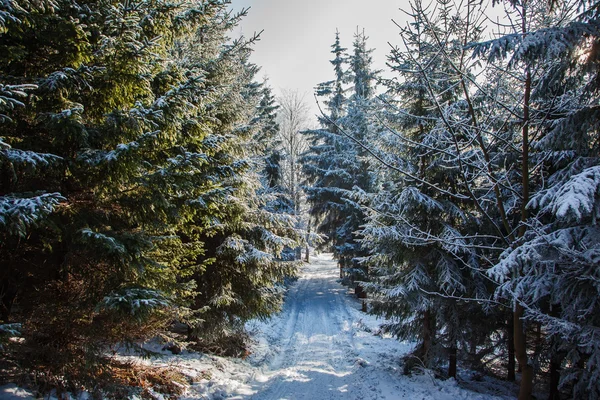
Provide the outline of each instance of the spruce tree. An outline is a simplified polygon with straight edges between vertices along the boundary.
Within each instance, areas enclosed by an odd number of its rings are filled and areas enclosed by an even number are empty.
[[[11,56],[0,61],[2,84],[1,216],[2,242],[1,252],[3,319],[22,323],[25,343],[36,348],[35,356],[23,361],[23,366],[33,370],[42,362],[63,382],[94,388],[96,374],[102,368],[106,346],[151,337],[177,319],[209,335],[236,327],[247,318],[267,316],[281,305],[283,278],[294,273],[294,265],[277,260],[281,250],[298,236],[288,215],[268,211],[259,193],[264,128],[258,86],[253,80],[258,68],[247,61],[252,39],[230,41],[226,35],[244,14],[232,15],[225,0],[179,5],[161,1],[134,3],[127,1],[76,3],[65,0],[52,3],[4,3],[0,47]],[[13,297],[19,298],[19,313],[10,314]]]
[[[478,358],[475,349],[491,342],[483,338],[490,332],[500,327],[495,323],[477,328],[470,323],[490,312],[490,306],[478,304],[474,299],[485,301],[491,296],[482,268],[486,258],[479,255],[477,249],[490,247],[477,239],[477,229],[482,226],[482,218],[468,193],[474,188],[469,177],[480,167],[465,161],[472,146],[463,141],[468,130],[472,129],[461,78],[468,78],[473,64],[468,64],[464,44],[479,35],[475,12],[463,15],[446,1],[437,1],[435,12],[426,10],[420,2],[414,2],[410,14],[412,19],[400,33],[406,49],[393,49],[388,63],[398,75],[398,79],[387,80],[388,94],[383,100],[387,108],[381,115],[385,129],[376,137],[368,138],[364,146],[380,165],[378,172],[384,184],[377,192],[365,195],[365,209],[369,217],[361,232],[363,245],[370,255],[362,261],[370,267],[373,283],[366,286],[373,296],[373,312],[391,319],[385,328],[399,338],[417,340],[420,344],[412,355],[429,367],[436,365],[441,356],[449,359],[449,376],[456,376],[458,352],[462,350],[469,353],[475,362]],[[416,364],[413,359],[407,361],[406,367]]]
[[[573,398],[600,398],[597,363],[600,347],[592,332],[598,328],[596,291],[591,284],[592,266],[600,248],[596,226],[598,199],[596,172],[598,167],[597,148],[597,57],[598,25],[597,2],[571,2],[558,5],[551,2],[542,2],[531,5],[522,25],[527,28],[488,42],[477,44],[475,49],[495,64],[505,63],[510,73],[522,72],[526,96],[523,105],[523,117],[528,128],[522,131],[522,209],[517,239],[489,273],[500,283],[497,294],[512,299],[515,309],[515,320],[525,321],[515,331],[515,343],[519,345],[520,363],[527,363],[528,376],[523,375],[519,398],[528,398],[532,390],[533,373],[539,373],[539,363],[544,362],[549,365],[551,398],[558,398],[560,388],[568,388]],[[547,341],[547,350],[530,358],[526,340],[528,326],[538,326]],[[525,5],[509,2],[522,15]],[[580,7],[580,14],[572,15],[574,5]]]
[[[23,334],[28,344],[36,348],[36,356],[26,360],[34,370],[38,362],[50,363],[52,372],[64,376],[67,382],[94,386],[88,379],[96,373],[106,345],[133,340],[153,334],[171,319],[171,311],[194,291],[185,282],[186,270],[195,268],[201,244],[197,242],[186,244],[174,232],[182,211],[181,194],[176,192],[181,180],[174,165],[186,156],[177,143],[177,119],[168,117],[169,101],[179,94],[160,84],[162,65],[175,36],[183,34],[184,28],[178,21],[179,13],[187,11],[162,2],[134,4],[127,2],[78,4],[60,0],[55,7],[29,11],[26,25],[14,19],[0,39],[0,44],[11,57],[3,60],[0,67],[9,84],[14,85],[26,79],[36,84],[25,108],[10,115],[12,121],[5,130],[4,142],[21,152],[55,154],[58,168],[36,173],[13,172],[15,164],[3,164],[3,180],[9,179],[9,185],[3,187],[10,193],[60,193],[62,205],[42,223],[36,224],[24,239],[9,236],[3,246],[1,258],[5,285],[18,296],[21,311],[16,320],[23,323]],[[37,210],[29,208],[23,214],[34,214]]]
[[[231,26],[228,22],[199,30],[188,42],[182,44],[190,69],[195,68],[204,73],[203,85],[216,95],[210,101],[205,103],[210,123],[202,142],[206,147],[209,163],[204,180],[211,188],[201,200],[199,214],[189,222],[207,250],[200,258],[206,267],[192,276],[198,291],[192,306],[195,318],[189,321],[192,338],[206,341],[241,332],[244,321],[253,318],[264,318],[278,310],[282,303],[284,277],[295,275],[296,263],[281,261],[281,253],[287,247],[294,247],[298,237],[293,218],[284,211],[269,208],[273,196],[260,196],[265,190],[261,183],[260,174],[264,169],[262,150],[269,148],[274,126],[268,126],[269,118],[264,115],[272,112],[261,106],[261,99],[268,101],[253,81],[258,69],[248,62],[252,40],[241,39],[226,45],[226,34]]]
[[[346,90],[345,86],[348,81],[347,58],[347,49],[341,46],[339,31],[336,33],[336,38],[331,51],[334,57],[330,62],[334,68],[335,80],[322,83],[317,86],[316,95],[325,98],[326,114],[319,116],[319,121],[322,128],[305,132],[309,145],[309,149],[303,156],[301,160],[304,172],[307,177],[305,189],[310,207],[310,213],[317,223],[317,231],[327,236],[326,243],[332,244],[337,257],[340,253],[336,246],[342,244],[345,239],[337,237],[337,226],[344,222],[343,207],[339,187],[347,175],[345,169],[340,165],[342,158],[348,147],[347,139],[341,135],[338,129],[341,119],[345,115],[347,104]],[[340,265],[345,266],[346,260],[340,257]]]
[[[366,278],[364,271],[358,265],[356,259],[362,252],[354,234],[364,220],[363,212],[355,197],[354,190],[355,186],[363,190],[368,190],[373,180],[364,161],[363,150],[355,141],[362,141],[370,128],[369,105],[374,95],[376,71],[372,71],[371,51],[366,46],[367,37],[362,33],[357,33],[353,45],[353,55],[348,58],[345,54],[346,49],[340,46],[339,34],[336,33],[336,40],[331,50],[335,57],[331,62],[336,74],[336,80],[320,84],[317,88],[317,95],[328,97],[326,102],[328,114],[324,114],[320,119],[322,129],[306,131],[311,145],[303,159],[304,166],[308,179],[307,192],[312,214],[319,223],[318,231],[327,236],[328,240],[334,247],[334,252],[340,263],[341,267],[352,281]],[[352,82],[352,95],[346,99],[344,84]],[[342,67],[347,61],[350,65],[347,71]]]

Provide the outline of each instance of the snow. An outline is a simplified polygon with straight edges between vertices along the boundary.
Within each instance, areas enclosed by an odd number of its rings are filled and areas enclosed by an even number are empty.
[[[34,398],[32,393],[24,389],[20,388],[13,383],[11,383],[6,385],[0,386],[0,399],[5,400],[29,400]]]
[[[181,400],[253,399],[257,400],[278,399],[389,399],[449,400],[462,399],[487,400],[513,398],[506,395],[502,397],[462,389],[455,380],[438,381],[428,372],[406,376],[402,375],[401,357],[413,348],[413,344],[382,336],[377,328],[383,321],[359,311],[361,304],[347,289],[338,282],[339,270],[336,263],[329,254],[313,257],[312,263],[304,266],[298,280],[290,287],[283,312],[267,321],[252,320],[246,325],[253,339],[251,354],[246,360],[226,358],[183,351],[181,355],[172,355],[155,342],[145,345],[148,349],[160,352],[163,357],[148,359],[132,356],[121,357],[143,364],[176,368],[192,380]],[[3,390],[10,394],[18,388],[11,386]],[[0,394],[0,399],[27,398],[32,397],[4,397]]]
[[[53,212],[60,202],[67,200],[59,193],[47,193],[29,198],[24,198],[16,197],[12,195],[0,196],[0,226],[8,227],[8,231],[25,237],[27,227],[34,224],[43,217]]]
[[[413,348],[412,344],[381,336],[378,327],[383,321],[359,311],[361,304],[347,289],[338,282],[339,270],[330,254],[313,257],[312,263],[304,266],[299,279],[289,290],[285,306],[281,313],[268,321],[251,321],[246,325],[253,339],[252,353],[246,360],[232,359],[184,352],[177,356],[165,354],[164,358],[139,362],[151,363],[163,366],[175,366],[195,380],[181,400],[206,399],[339,399],[409,399],[440,400],[469,399],[486,400],[511,398],[473,392],[462,388],[454,380],[436,381],[430,374],[402,376],[401,357]]]
[[[557,185],[539,200],[540,204],[550,211],[559,219],[572,219],[578,222],[584,217],[593,213],[597,207],[597,199],[600,192],[600,166],[595,166],[585,170],[581,173],[575,175],[562,185]],[[538,204],[533,200],[530,205],[534,207]]]

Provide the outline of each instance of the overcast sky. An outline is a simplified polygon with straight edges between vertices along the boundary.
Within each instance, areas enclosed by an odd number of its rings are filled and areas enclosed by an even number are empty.
[[[234,33],[235,37],[242,32],[246,37],[264,29],[251,60],[262,67],[262,73],[268,77],[271,85],[278,94],[280,89],[296,89],[306,93],[306,98],[316,114],[313,97],[313,89],[318,83],[334,79],[333,70],[329,60],[333,58],[330,50],[335,38],[336,28],[340,33],[343,46],[351,49],[354,34],[359,26],[369,37],[368,45],[376,50],[373,55],[375,69],[384,69],[389,47],[388,42],[398,44],[398,28],[393,24],[392,19],[401,24],[406,20],[406,15],[399,9],[408,6],[408,0],[232,0],[232,8],[237,11],[250,6],[248,15]]]
[[[256,43],[251,61],[262,67],[262,75],[267,77],[276,94],[280,94],[282,89],[291,89],[306,93],[306,100],[314,115],[318,112],[313,95],[313,89],[318,83],[334,79],[333,68],[329,61],[334,57],[330,52],[335,39],[336,28],[340,32],[342,45],[351,51],[353,41],[357,28],[364,31],[369,38],[368,45],[375,50],[373,54],[374,69],[386,70],[386,58],[390,51],[390,43],[395,46],[400,46],[399,29],[393,21],[404,27],[409,18],[403,10],[409,10],[409,0],[232,0],[231,6],[236,12],[249,7],[248,15],[234,31],[233,36],[245,35],[247,37],[256,32],[263,31],[260,41]],[[504,15],[502,7],[496,6],[486,12],[494,19]],[[484,4],[492,1],[484,0]]]

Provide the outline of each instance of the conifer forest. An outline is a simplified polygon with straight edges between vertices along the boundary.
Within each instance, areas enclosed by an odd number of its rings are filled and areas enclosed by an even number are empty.
[[[378,321],[373,329],[350,323],[353,334],[386,337],[378,346],[382,355],[402,342],[412,344],[384,370],[393,378],[425,376],[434,388],[452,381],[462,397],[412,397],[395,389],[390,394],[344,391],[318,396],[328,382],[306,375],[321,388],[287,393],[282,379],[263,394],[258,390],[234,398],[280,399],[437,398],[600,399],[600,2],[593,0],[493,0],[486,8],[481,0],[416,0],[396,2],[408,20],[389,41],[385,71],[374,66],[368,32],[330,32],[330,81],[314,83],[314,96],[274,89],[251,57],[260,35],[240,36],[235,29],[250,11],[225,0],[0,0],[0,385],[15,384],[44,399],[216,399],[233,397],[233,392],[185,392],[195,384],[172,366],[163,369],[136,366],[118,355],[137,354],[142,361],[155,354],[142,343],[159,343],[176,358],[184,353],[245,364],[261,351],[250,327],[268,323],[296,300],[310,314],[304,293],[325,276],[324,266],[334,266],[335,301],[356,306],[343,317]],[[382,376],[351,339],[346,345],[357,351],[350,371],[357,376]],[[501,394],[471,390],[491,380],[508,391]],[[272,329],[293,339],[295,325],[282,322]],[[305,329],[336,325],[325,317],[318,323],[307,318]],[[318,106],[317,122],[311,124],[309,102]],[[489,17],[491,10],[503,10],[502,22]],[[315,291],[314,307],[327,305],[318,301],[326,290]],[[205,373],[206,389],[218,375]],[[333,329],[331,343],[343,336]]]

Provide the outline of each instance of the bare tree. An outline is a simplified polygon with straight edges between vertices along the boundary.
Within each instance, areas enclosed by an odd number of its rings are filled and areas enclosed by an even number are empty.
[[[309,107],[305,99],[305,94],[297,90],[283,89],[280,97],[277,99],[280,107],[278,115],[280,130],[280,137],[283,149],[284,157],[283,164],[283,185],[289,193],[293,202],[294,214],[298,216],[301,223],[307,232],[306,262],[309,260],[308,238],[310,230],[310,221],[302,217],[304,198],[302,189],[300,185],[303,180],[302,173],[302,168],[299,161],[300,156],[307,150],[308,145],[304,136],[301,131],[308,129],[310,121],[309,114]]]
[[[285,158],[283,168],[284,185],[289,192],[294,202],[294,210],[296,214],[300,214],[300,205],[302,198],[302,191],[300,186],[302,170],[299,161],[300,155],[307,150],[307,143],[304,137],[300,132],[308,128],[309,122],[309,107],[305,99],[305,94],[295,90],[283,89],[281,96],[277,100],[280,107],[278,115],[280,127],[280,136],[283,148]]]

